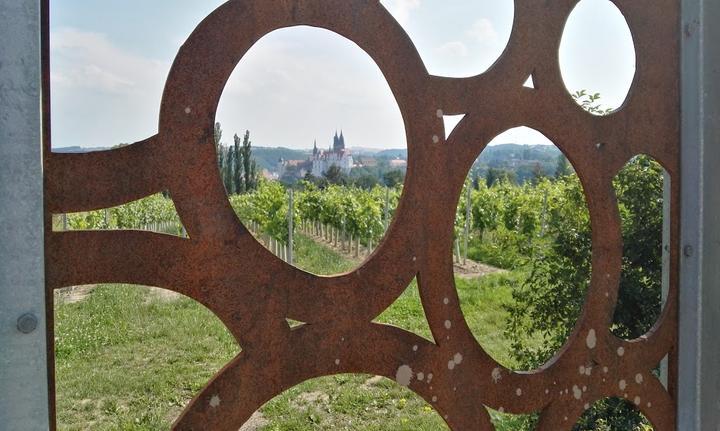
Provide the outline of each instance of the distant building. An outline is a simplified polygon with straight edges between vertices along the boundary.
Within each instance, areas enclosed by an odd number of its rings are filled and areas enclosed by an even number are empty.
[[[407,169],[407,161],[402,159],[396,158],[398,159],[393,159],[389,161],[389,167],[393,170],[397,170],[406,171]]]
[[[278,179],[278,175],[267,170],[268,169],[263,169],[261,172],[262,179],[263,178],[267,180],[276,180]]]
[[[340,168],[344,174],[349,174],[354,164],[353,158],[346,146],[342,130],[339,136],[336,131],[333,141],[333,145],[327,151],[318,149],[316,141],[314,145],[312,159],[312,168],[311,173],[318,178],[332,166],[336,166]]]
[[[326,150],[322,150],[317,147],[317,142],[315,141],[311,157],[307,160],[285,160],[281,157],[278,162],[278,176],[281,178],[287,175],[291,175],[297,178],[302,178],[309,172],[316,177],[320,177],[332,166],[336,166],[340,168],[344,174],[349,174],[354,165],[353,157],[345,145],[344,135],[341,130],[340,136],[335,132],[332,146]]]

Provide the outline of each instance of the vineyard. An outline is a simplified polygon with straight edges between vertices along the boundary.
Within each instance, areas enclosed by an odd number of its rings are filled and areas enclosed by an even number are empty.
[[[589,232],[589,217],[580,183],[575,174],[556,177],[540,177],[520,185],[503,178],[489,186],[483,177],[467,181],[461,194],[455,220],[455,246],[453,251],[456,261],[467,258],[507,269],[521,268],[534,256],[545,254],[559,236],[571,232]],[[377,186],[367,189],[352,186],[332,185],[322,188],[310,182],[301,181],[291,190],[278,181],[260,180],[253,191],[229,196],[230,204],[241,221],[262,242],[277,255],[288,261],[293,251],[288,249],[294,235],[300,233],[327,241],[357,257],[370,253],[383,237],[392,219],[402,193],[402,183],[393,188]],[[171,199],[157,194],[128,204],[108,209],[60,216],[55,219],[55,230],[140,229],[178,235],[185,234]],[[653,176],[655,186],[662,187],[661,167],[648,158],[641,157],[632,161],[626,169],[635,169],[637,175]],[[628,216],[632,205],[620,208],[622,216]],[[618,183],[616,189],[629,188]]]
[[[467,181],[461,194],[456,215],[454,253],[457,264],[466,258],[505,269],[507,273],[475,280],[493,286],[487,293],[508,292],[498,311],[505,316],[487,327],[504,328],[492,337],[503,337],[504,364],[514,369],[533,369],[545,363],[561,346],[573,328],[581,309],[591,273],[591,228],[583,191],[578,177],[571,171],[565,175],[539,176],[519,185],[510,179],[474,177]],[[279,182],[261,180],[252,191],[229,196],[229,201],[239,218],[254,236],[278,256],[302,269],[327,275],[345,271],[358,263],[341,258],[361,258],[370,253],[382,238],[392,219],[402,193],[402,186],[363,188],[341,185],[318,186],[309,182],[301,182],[290,190]],[[624,249],[619,299],[611,329],[617,336],[630,339],[640,336],[650,329],[660,314],[662,267],[663,169],[649,157],[640,156],[633,159],[617,174],[614,183],[622,226]],[[89,212],[55,216],[53,229],[57,230],[118,229],[139,229],[184,236],[185,232],[170,198],[157,194],[122,206]],[[606,399],[592,407],[578,429],[645,429],[646,423],[623,399]],[[466,319],[475,314],[483,302],[475,298],[462,305]],[[535,419],[530,416],[521,418],[511,429],[527,429]],[[414,304],[412,313],[423,314],[418,304]],[[456,279],[458,289],[465,285],[464,280]],[[488,330],[478,322],[478,331]],[[487,343],[487,335],[477,341]]]

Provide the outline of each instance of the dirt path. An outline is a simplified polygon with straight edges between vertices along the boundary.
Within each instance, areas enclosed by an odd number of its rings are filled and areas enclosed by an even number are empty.
[[[248,420],[238,431],[254,431],[259,430],[266,426],[270,423],[264,416],[261,412],[257,411]]]
[[[54,298],[57,303],[69,304],[76,303],[83,300],[87,298],[97,286],[95,285],[85,285],[83,286],[76,286],[59,289],[55,290],[54,294]]]

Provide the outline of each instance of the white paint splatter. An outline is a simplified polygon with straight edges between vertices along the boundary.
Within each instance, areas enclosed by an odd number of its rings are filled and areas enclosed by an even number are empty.
[[[432,401],[433,403],[437,402],[437,398],[438,400],[437,396],[433,396],[432,399]]]
[[[418,374],[417,372],[417,380],[422,381],[423,381],[425,377],[423,372],[419,372]]]
[[[582,397],[582,392],[578,386],[576,385],[574,385],[572,389],[574,398],[578,400]]]
[[[637,384],[642,384],[644,380],[643,375],[639,373],[635,376],[635,380]]]
[[[609,369],[607,366],[604,366],[603,368],[603,372],[606,373],[608,373]]]
[[[338,365],[340,365],[340,359],[336,359],[335,362],[336,367]]]
[[[585,371],[585,375],[588,376],[590,376],[592,373],[592,367],[587,367]]]
[[[443,303],[446,305],[450,304],[449,303],[449,298],[445,297],[447,298],[444,298]]]
[[[185,114],[188,114],[189,115],[192,111],[190,107],[186,107],[184,110]]]
[[[431,382],[433,378],[433,374],[431,373],[429,373],[427,377],[427,382],[429,383]],[[432,387],[431,388],[432,390]]]
[[[438,144],[440,141],[440,139],[438,135],[434,135],[432,138],[433,143]]]
[[[504,407],[500,406],[502,407],[499,407],[498,412],[502,413],[506,412],[505,411]]]
[[[396,375],[396,380],[398,384],[404,387],[408,387],[409,386],[413,376],[413,372],[411,367],[407,365],[403,365],[398,368]]]
[[[618,385],[620,390],[623,391],[625,390],[627,386],[627,382],[623,379],[624,380],[620,380]]]
[[[418,351],[418,345],[414,345],[412,349],[415,353],[416,352]]]
[[[624,347],[620,346],[622,347],[618,347],[617,351],[617,355],[621,357],[624,355],[625,351]]]
[[[436,112],[436,114],[438,118],[442,118],[444,115],[444,113],[442,109],[438,109]]]
[[[584,365],[580,365],[578,370],[580,375],[584,375],[585,373],[585,367]]]
[[[450,320],[446,320],[444,323],[445,328],[449,330],[452,326],[452,322]]]
[[[597,338],[596,333],[594,329],[590,329],[586,338],[586,344],[589,349],[594,349],[596,346],[597,342]]]
[[[453,358],[454,362],[458,365],[462,363],[463,359],[463,355],[460,353],[456,353]]]
[[[587,410],[591,407],[590,406],[589,403],[585,403],[584,405],[584,409]]]
[[[634,399],[634,404],[638,406],[639,406],[641,402],[641,398],[638,396],[637,395]]]
[[[492,370],[491,377],[494,383],[498,383],[502,378],[502,373],[500,368],[496,368]]]
[[[449,370],[453,370],[454,369],[456,364],[455,363],[453,360],[450,360],[448,363],[448,368]]]
[[[583,386],[582,390],[583,392],[587,392],[587,386]]]
[[[212,396],[209,402],[209,404],[212,408],[216,408],[220,405],[221,401],[220,397],[216,394]]]
[[[516,394],[518,397],[522,395],[522,390],[521,388],[517,388],[516,390]]]

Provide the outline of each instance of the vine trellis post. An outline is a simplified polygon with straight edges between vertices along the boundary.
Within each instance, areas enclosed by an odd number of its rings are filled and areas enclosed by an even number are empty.
[[[54,430],[53,290],[64,286],[119,281],[170,288],[203,303],[221,319],[244,349],[195,398],[174,425],[176,429],[236,430],[267,400],[305,379],[337,373],[373,373],[394,379],[429,401],[453,430],[493,429],[484,405],[514,413],[540,412],[539,430],[569,430],[590,403],[607,396],[628,396],[658,430],[706,431],[720,424],[720,345],[716,335],[720,312],[720,195],[720,52],[720,2],[713,0],[613,0],[628,21],[637,50],[637,74],[627,103],[617,112],[604,118],[591,117],[572,103],[559,75],[556,51],[564,23],[576,1],[550,2],[515,0],[515,26],[506,52],[486,74],[457,80],[429,75],[407,34],[377,0],[230,0],[207,17],[180,50],[165,87],[158,134],[129,146],[105,152],[85,154],[51,153],[49,94],[49,0],[0,0],[0,213],[0,423],[5,429]],[[224,82],[255,40],[276,29],[298,25],[322,26],[354,41],[377,62],[399,103],[408,136],[408,172],[402,196],[383,243],[358,270],[336,277],[317,277],[292,267],[262,247],[235,218],[217,173],[212,121]],[[501,367],[477,344],[462,315],[452,277],[454,215],[466,174],[475,158],[493,136],[521,123],[543,131],[572,161],[585,189],[593,227],[593,276],[582,315],[564,348],[544,368],[521,374]],[[668,172],[666,308],[653,331],[632,342],[615,338],[608,329],[620,280],[620,225],[610,180],[628,159],[643,152],[657,159]],[[130,231],[52,232],[52,215],[106,208],[162,191],[170,191],[189,238]],[[396,328],[371,323],[416,277],[434,342]],[[444,140],[443,115],[466,114],[451,136]],[[651,372],[668,355],[667,388]],[[310,323],[290,330],[285,318]],[[522,86],[529,75],[537,85],[533,90]],[[197,280],[218,279],[210,290]],[[434,374],[432,385],[416,376]],[[593,371],[578,376],[578,365]],[[561,391],[587,385],[587,391]]]

